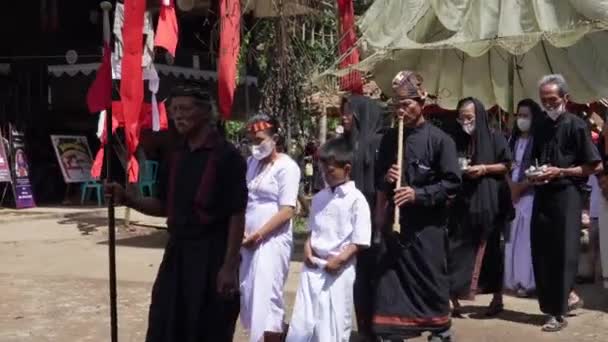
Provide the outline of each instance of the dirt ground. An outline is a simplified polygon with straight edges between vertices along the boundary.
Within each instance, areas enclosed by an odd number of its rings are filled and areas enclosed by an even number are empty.
[[[40,208],[24,211],[0,210],[0,342],[75,341],[109,341],[109,318],[107,246],[107,230],[104,210],[75,208]],[[533,299],[506,298],[506,311],[495,319],[482,319],[479,307],[489,302],[488,296],[480,296],[476,302],[467,303],[470,313],[463,319],[454,320],[454,330],[458,341],[605,341],[608,330],[608,292],[595,285],[582,285],[578,288],[586,302],[586,308],[570,319],[570,325],[565,331],[555,334],[541,333],[539,326],[542,320],[537,304]],[[166,235],[159,227],[163,226],[162,220],[146,217],[133,213],[130,218],[139,225],[119,229],[117,255],[118,265],[119,341],[144,341],[150,290],[161,258]],[[286,298],[291,309],[301,263],[294,260],[286,289]],[[234,341],[246,341],[246,334],[239,329]],[[123,211],[119,209],[116,217],[124,217]],[[413,341],[425,341],[421,337]]]

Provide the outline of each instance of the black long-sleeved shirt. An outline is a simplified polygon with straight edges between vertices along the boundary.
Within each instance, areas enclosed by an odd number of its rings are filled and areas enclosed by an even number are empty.
[[[402,186],[410,186],[415,190],[416,196],[414,203],[404,205],[401,209],[401,225],[417,227],[432,225],[444,225],[447,219],[447,200],[458,193],[461,183],[461,172],[458,162],[455,144],[452,138],[435,126],[428,122],[418,127],[404,130],[404,149],[402,172]],[[386,192],[392,203],[392,198],[394,185],[388,184],[385,180],[385,176],[392,165],[396,163],[397,157],[397,129],[392,129],[385,134],[380,144],[376,169],[376,182],[378,190]]]

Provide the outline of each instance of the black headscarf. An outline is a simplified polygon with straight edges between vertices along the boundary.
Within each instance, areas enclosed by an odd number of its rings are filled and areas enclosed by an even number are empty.
[[[492,176],[484,176],[472,181],[472,186],[467,194],[470,200],[469,205],[469,218],[471,225],[482,229],[482,236],[487,236],[495,226],[501,213],[501,202],[499,194],[500,190],[500,180]],[[473,133],[469,138],[465,138],[460,145],[466,149],[471,142],[473,143],[472,165],[491,164],[499,163],[497,154],[495,150],[495,135],[489,125],[489,117],[482,103],[476,98],[469,97],[461,100],[458,104],[457,109],[469,103],[473,103],[475,107],[475,129]]]
[[[353,114],[353,123],[351,131],[344,134],[347,139],[351,142],[353,149],[354,159],[352,167],[352,176],[357,188],[367,196],[371,196],[375,193],[374,178],[375,160],[378,147],[381,139],[382,123],[382,109],[377,101],[371,99],[360,95],[352,95],[345,100]]]
[[[529,107],[532,116],[531,121],[531,126],[529,132],[529,140],[524,153],[517,177],[518,181],[522,181],[525,177],[525,172],[532,164],[533,149],[535,130],[540,124],[540,122],[543,118],[543,113],[540,106],[533,100],[528,98],[520,101],[517,106],[518,112],[521,107]],[[514,155],[516,152],[516,144],[518,139],[522,133],[517,124],[517,121],[515,121],[511,137],[509,141],[509,147]]]

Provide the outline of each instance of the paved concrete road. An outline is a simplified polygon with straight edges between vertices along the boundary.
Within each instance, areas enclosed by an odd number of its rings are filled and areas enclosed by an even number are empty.
[[[87,209],[58,209],[47,208],[24,211],[0,210],[0,342],[75,341],[109,341],[107,271],[107,234],[103,210]],[[474,303],[469,303],[472,313],[467,318],[454,321],[456,335],[459,341],[518,341],[605,341],[608,330],[608,293],[596,286],[581,286],[587,307],[571,319],[569,329],[557,334],[541,333],[539,327],[542,321],[535,301],[508,297],[506,301],[507,311],[498,318],[489,320],[481,319],[478,307],[489,303],[488,296],[482,296]],[[150,289],[160,260],[166,235],[153,227],[162,225],[162,220],[132,214],[132,219],[147,226],[129,230],[122,228],[118,232],[119,246],[117,251],[119,288],[119,341],[143,342],[146,328]],[[287,286],[287,301],[291,308],[301,265],[298,261],[292,263],[292,269]],[[239,329],[235,341],[247,341],[245,333]],[[123,215],[119,209],[118,218]]]

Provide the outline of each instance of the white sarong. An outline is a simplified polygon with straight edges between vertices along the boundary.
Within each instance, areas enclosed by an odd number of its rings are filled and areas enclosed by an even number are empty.
[[[316,270],[304,266],[301,274],[300,285],[297,292],[292,318],[287,337],[286,342],[349,342],[352,326],[353,294],[353,286],[355,278],[355,267],[353,262],[337,275],[331,275],[324,271],[320,265]]]

